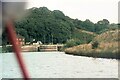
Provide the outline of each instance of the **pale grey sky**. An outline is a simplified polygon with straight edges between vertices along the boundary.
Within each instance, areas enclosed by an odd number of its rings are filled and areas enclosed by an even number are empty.
[[[64,14],[74,19],[78,18],[79,20],[83,20],[90,19],[91,21],[95,23],[100,20],[104,19],[108,19],[111,23],[117,23],[118,21],[118,1],[120,0],[28,0],[29,4],[28,2],[27,8],[36,7],[42,7],[44,6],[51,10],[59,10],[63,11]]]

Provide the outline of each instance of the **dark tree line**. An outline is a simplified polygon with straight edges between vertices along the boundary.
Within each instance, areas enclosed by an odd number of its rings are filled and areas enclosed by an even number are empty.
[[[82,21],[80,20],[77,19],[73,20],[73,21],[75,25],[75,27],[79,28],[77,29],[82,29],[93,32],[98,33],[103,33],[101,32],[106,30],[113,29],[117,29],[118,27],[118,25],[116,24],[110,24],[110,22],[106,19],[101,20],[96,23],[91,22],[89,19],[84,20],[86,21]]]
[[[97,33],[101,33],[101,32],[110,28],[117,28],[116,24],[110,24],[108,20],[106,19],[102,19],[104,20],[99,21],[96,23],[94,23],[87,19],[88,20],[83,21],[76,19],[72,19],[67,16],[64,15],[64,13],[58,10],[51,11],[47,8],[45,7],[42,7],[38,8],[32,8],[25,11],[29,12],[28,16],[25,17],[20,21],[15,22],[15,25],[17,33],[18,34],[24,37],[25,37],[26,41],[27,42],[31,42],[34,38],[37,41],[42,41],[44,43],[64,43],[68,40],[72,38],[72,34],[76,28],[78,29],[82,29],[88,31],[89,31]],[[6,33],[4,30],[3,35],[3,44],[7,42],[6,37]]]

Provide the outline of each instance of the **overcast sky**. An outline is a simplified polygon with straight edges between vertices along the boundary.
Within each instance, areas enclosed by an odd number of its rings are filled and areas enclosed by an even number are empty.
[[[75,19],[78,18],[80,20],[84,20],[89,19],[93,22],[95,23],[100,20],[104,19],[108,19],[111,23],[117,23],[118,21],[118,1],[120,0],[28,0],[29,4],[28,2],[27,8],[36,7],[44,7],[42,6],[46,7],[51,10],[59,10],[63,11],[64,14],[70,17]]]

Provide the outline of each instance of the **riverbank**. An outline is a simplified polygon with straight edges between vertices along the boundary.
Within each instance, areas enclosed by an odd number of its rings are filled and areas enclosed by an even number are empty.
[[[93,49],[91,44],[85,44],[77,46],[76,46],[69,48],[65,49],[65,53],[68,54],[82,56],[92,57],[97,58],[109,58],[116,59],[120,59],[120,53],[118,52],[120,52],[118,48],[118,42],[109,42],[111,43],[107,42],[109,43],[100,43],[98,47],[94,49]]]
[[[47,45],[24,45],[20,47],[22,52],[48,52],[61,51],[61,50],[63,46],[63,44],[49,44]],[[2,46],[0,49],[0,51],[4,53],[13,52],[12,47],[12,45],[8,46]]]

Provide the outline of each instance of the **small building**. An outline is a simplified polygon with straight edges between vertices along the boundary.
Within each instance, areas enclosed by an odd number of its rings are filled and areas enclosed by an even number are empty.
[[[23,36],[19,35],[17,36],[17,40],[21,46],[24,45],[25,45],[25,38]]]
[[[37,41],[33,41],[33,43],[31,44],[36,45],[42,45],[42,42],[40,41],[35,42]]]

